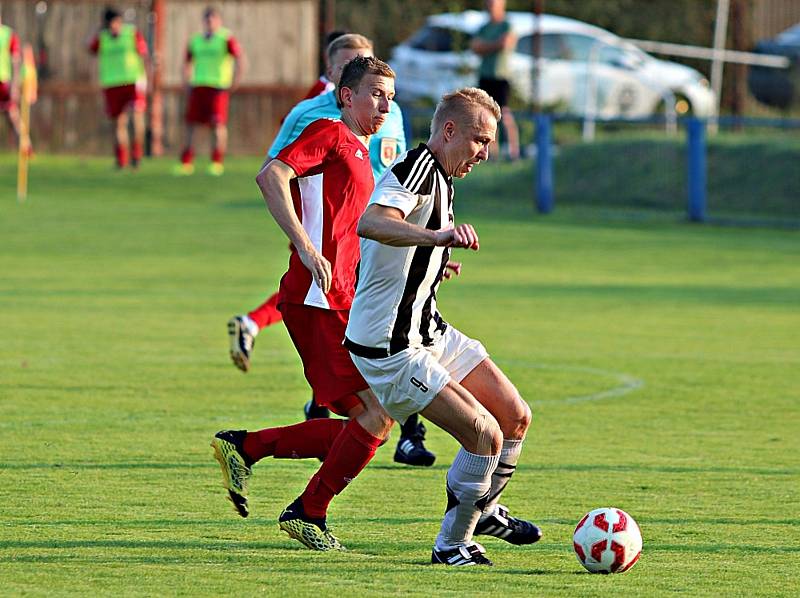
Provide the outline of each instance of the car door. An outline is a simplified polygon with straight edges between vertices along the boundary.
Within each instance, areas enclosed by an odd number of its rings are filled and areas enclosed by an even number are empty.
[[[538,67],[538,102],[540,106],[560,112],[566,111],[574,91],[574,78],[570,65],[565,62],[565,47],[562,35],[555,33],[543,33],[541,37],[540,56]],[[533,101],[533,75],[535,34],[521,35],[511,59],[512,85],[516,93],[527,102]]]
[[[593,108],[596,115],[603,118],[647,116],[655,104],[653,97],[658,94],[638,76],[635,61],[626,51],[607,40],[579,33],[570,33],[563,36],[564,44],[567,49],[567,60],[573,80],[573,95],[570,102],[570,111],[576,114],[584,115]]]

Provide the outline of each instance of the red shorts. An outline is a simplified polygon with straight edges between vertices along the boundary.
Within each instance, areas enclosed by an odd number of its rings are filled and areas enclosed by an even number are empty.
[[[0,84],[0,112],[9,111],[12,107],[16,105],[11,98],[11,93],[10,82],[4,82]]]
[[[279,305],[286,327],[303,363],[305,376],[311,387],[318,404],[329,408],[339,415],[346,416],[351,409],[361,402],[354,393],[368,389],[368,385],[356,368],[351,359],[349,352],[342,344],[349,316],[349,311],[324,309],[302,305],[283,303]]]
[[[130,104],[136,112],[144,111],[146,107],[146,97],[144,87],[136,84],[127,84],[103,89],[106,105],[106,113],[111,118],[116,118],[126,110]]]
[[[188,123],[209,125],[226,124],[228,120],[229,90],[201,86],[192,88],[189,95],[186,113],[186,122]]]

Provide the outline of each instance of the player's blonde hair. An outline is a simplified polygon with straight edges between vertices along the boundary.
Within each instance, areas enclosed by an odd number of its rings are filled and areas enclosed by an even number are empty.
[[[360,50],[368,50],[373,51],[373,45],[371,40],[360,34],[352,33],[347,33],[336,38],[327,46],[326,55],[330,61],[335,53],[341,49]]]
[[[501,110],[496,101],[483,90],[472,87],[467,87],[445,95],[441,99],[436,108],[431,123],[431,134],[433,135],[442,128],[445,122],[450,121],[463,122],[467,120],[481,108],[491,113],[498,122],[501,116]]]

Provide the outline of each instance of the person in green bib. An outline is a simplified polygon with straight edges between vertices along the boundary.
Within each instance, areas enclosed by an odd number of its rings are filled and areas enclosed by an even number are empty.
[[[99,79],[105,100],[106,113],[114,123],[114,148],[117,167],[121,169],[130,164],[137,169],[142,158],[145,134],[145,123],[148,51],[147,44],[141,33],[132,25],[124,23],[121,13],[114,9],[110,8],[105,10],[101,29],[89,44],[89,51],[98,57]],[[128,126],[128,111],[133,113],[133,142],[129,141]]]
[[[196,124],[211,127],[213,137],[208,173],[219,177],[224,171],[223,161],[227,145],[227,128],[229,97],[229,90],[238,86],[245,68],[245,58],[237,41],[230,31],[222,26],[222,18],[218,9],[209,6],[203,14],[204,30],[192,36],[188,45],[184,67],[184,78],[189,88],[186,115],[186,143],[180,158],[181,162],[177,174],[192,174],[194,170],[193,134]]]
[[[19,111],[17,103],[19,95],[21,51],[19,39],[16,33],[9,27],[3,24],[0,16],[0,110],[5,116],[18,142],[19,138]]]
[[[506,0],[487,0],[486,5],[490,20],[482,26],[472,39],[471,50],[482,57],[479,72],[479,87],[488,93],[500,106],[502,115],[501,124],[505,131],[508,149],[508,157],[513,160],[519,158],[519,135],[512,111],[508,105],[510,94],[510,55],[517,41],[516,37],[506,16]]]

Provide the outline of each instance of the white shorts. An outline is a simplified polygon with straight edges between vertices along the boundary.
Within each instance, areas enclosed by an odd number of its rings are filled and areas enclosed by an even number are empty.
[[[459,383],[489,355],[479,341],[470,338],[449,325],[440,340],[432,346],[409,348],[386,358],[366,358],[350,353],[353,362],[390,416],[402,424],[410,415],[424,410],[451,379]]]

